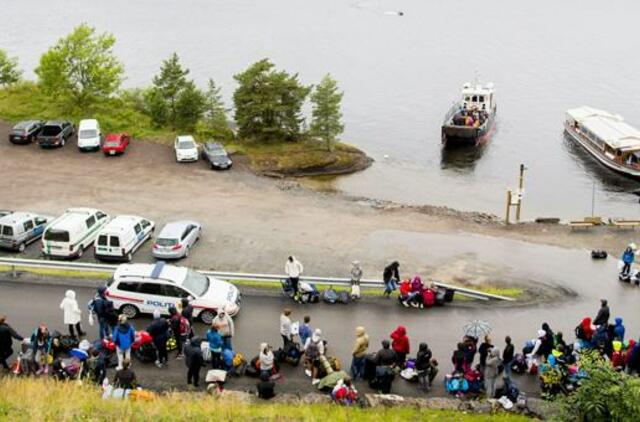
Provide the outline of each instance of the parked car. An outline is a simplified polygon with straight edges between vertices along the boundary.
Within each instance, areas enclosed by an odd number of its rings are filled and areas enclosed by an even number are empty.
[[[125,154],[124,153],[130,142],[130,136],[125,133],[111,133],[106,136],[102,146],[103,153],[107,155]]]
[[[102,135],[99,123],[96,119],[85,119],[80,121],[78,131],[78,136],[77,143],[79,151],[96,150],[100,150]]]
[[[188,257],[190,250],[199,239],[202,233],[202,227],[198,222],[186,221],[178,221],[167,223],[160,232],[155,241],[153,246],[152,253],[155,258],[162,259],[179,259],[184,257]]]
[[[42,253],[47,256],[67,258],[79,258],[83,255],[84,249],[92,245],[95,240],[100,229],[106,225],[109,220],[109,216],[100,210],[88,208],[71,208],[66,210],[64,214],[51,222],[47,227],[44,232],[42,240]]]
[[[191,135],[184,135],[182,136],[177,136],[174,145],[176,157],[177,162],[194,162],[198,160],[198,148],[197,144],[194,139]]]
[[[9,134],[9,142],[16,144],[23,144],[32,143],[40,132],[43,126],[43,122],[39,120],[29,120],[27,121],[22,121],[13,126],[12,130]]]
[[[204,160],[209,162],[212,170],[219,169],[230,169],[232,165],[232,161],[229,157],[225,149],[222,144],[215,142],[208,142],[204,144],[202,156]]]
[[[73,124],[67,121],[47,121],[36,138],[37,142],[41,147],[64,146],[68,140],[72,137],[75,132]]]
[[[0,218],[0,247],[7,249],[23,252],[28,244],[36,241],[41,237],[48,222],[52,220],[52,217],[25,212],[16,212]]]
[[[122,215],[114,218],[102,228],[98,234],[97,240],[94,245],[94,256],[99,259],[104,260],[124,260],[128,262],[132,260],[133,255],[142,244],[149,239],[155,228],[154,222],[141,217]]]
[[[106,293],[107,298],[113,301],[114,307],[129,318],[134,318],[142,313],[151,314],[156,310],[165,315],[169,315],[168,308],[176,305],[182,298],[193,297],[191,303],[194,309],[193,316],[200,319],[205,324],[210,325],[218,310],[223,309],[231,316],[237,315],[240,309],[241,295],[238,289],[230,283],[208,276],[187,268],[168,265],[161,261],[154,264],[120,264],[114,274],[112,281],[108,283]]]

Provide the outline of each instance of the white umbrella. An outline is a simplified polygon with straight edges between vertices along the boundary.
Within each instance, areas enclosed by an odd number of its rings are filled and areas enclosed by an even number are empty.
[[[492,330],[491,326],[486,321],[478,320],[474,320],[463,327],[463,331],[466,336],[470,336],[475,338],[479,338],[482,336],[489,334]]]

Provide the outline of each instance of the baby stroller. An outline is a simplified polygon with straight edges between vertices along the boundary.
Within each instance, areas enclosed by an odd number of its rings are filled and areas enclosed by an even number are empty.
[[[315,303],[319,302],[320,294],[318,290],[315,285],[307,282],[300,281],[298,284],[299,295],[299,299],[301,303]],[[282,289],[285,296],[290,298],[294,298],[294,291],[291,282],[289,278],[281,280]]]

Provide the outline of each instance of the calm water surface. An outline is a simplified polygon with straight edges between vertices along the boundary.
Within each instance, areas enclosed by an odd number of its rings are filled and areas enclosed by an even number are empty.
[[[118,40],[116,50],[127,67],[127,86],[147,85],[163,59],[176,50],[200,85],[210,76],[221,84],[228,104],[234,88],[232,75],[265,56],[289,71],[299,72],[304,83],[314,83],[329,71],[345,91],[344,103],[345,139],[367,151],[377,162],[370,170],[338,180],[336,187],[352,194],[413,203],[447,205],[462,209],[502,213],[506,188],[515,186],[519,162],[528,166],[524,215],[527,219],[542,215],[577,218],[591,213],[592,190],[595,183],[596,213],[611,216],[639,217],[638,197],[633,194],[640,184],[603,170],[562,135],[563,112],[572,106],[589,105],[621,114],[631,123],[640,127],[640,98],[638,42],[634,31],[640,11],[640,3],[629,0],[609,2],[577,0],[524,2],[451,0],[447,1],[419,0],[384,1],[295,0],[117,0],[88,2],[79,0],[0,0],[0,5],[5,21],[30,23],[5,25],[0,34],[0,47],[19,57],[28,77],[43,50],[82,21],[114,33]],[[476,77],[496,83],[498,100],[498,130],[482,153],[443,153],[440,147],[440,122],[465,81]],[[393,12],[403,10],[402,18]]]

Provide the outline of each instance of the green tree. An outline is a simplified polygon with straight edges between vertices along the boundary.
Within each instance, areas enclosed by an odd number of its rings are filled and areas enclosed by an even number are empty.
[[[324,141],[329,151],[332,151],[336,141],[337,136],[343,132],[344,126],[341,121],[342,116],[341,109],[341,101],[344,93],[338,91],[337,83],[328,73],[315,88],[311,95],[312,109],[312,121],[310,127],[310,131],[311,135]]]
[[[187,76],[189,73],[189,69],[183,69],[177,54],[173,53],[167,60],[163,61],[160,69],[160,73],[153,78],[153,86],[146,96],[149,110],[151,118],[157,126],[170,125],[172,129],[176,130],[178,123],[178,102],[181,93],[187,85]]]
[[[227,111],[224,106],[220,89],[211,78],[209,79],[207,89],[204,94],[205,104],[203,118],[198,126],[198,134],[204,137],[223,140],[230,139],[233,135],[228,122],[227,115]]]
[[[307,96],[311,89],[301,84],[297,74],[290,75],[284,71],[276,71],[273,64],[266,58],[250,66],[247,70],[234,76],[239,85],[233,96],[235,108],[235,119],[238,126],[238,132],[241,137],[263,140],[297,140],[300,136],[300,128],[303,120],[301,109]]]
[[[115,37],[109,33],[97,34],[94,28],[84,24],[77,27],[67,36],[61,39],[51,48],[41,56],[39,66],[34,70],[39,79],[39,83],[44,93],[59,100],[61,104],[69,109],[77,108],[86,109],[108,98],[118,90],[123,79],[124,68],[113,52]]]
[[[193,81],[188,81],[180,92],[176,104],[176,119],[177,127],[191,131],[195,128],[196,124],[202,116],[205,109],[205,102],[206,102],[204,94],[198,89]]]
[[[0,50],[0,86],[5,86],[13,84],[18,82],[21,78],[22,73],[18,66],[18,62],[17,57],[9,57],[4,50]]]

